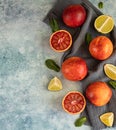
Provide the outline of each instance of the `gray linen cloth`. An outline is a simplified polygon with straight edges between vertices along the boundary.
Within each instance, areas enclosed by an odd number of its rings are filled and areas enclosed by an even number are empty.
[[[113,31],[105,36],[109,37],[113,43],[114,45],[114,50],[112,55],[106,60],[102,61],[96,60],[93,58],[91,56],[88,50],[88,46],[85,40],[85,36],[87,32],[91,34],[93,38],[97,36],[104,35],[102,34],[97,32],[94,28],[93,23],[96,17],[97,17],[102,14],[95,6],[87,0],[57,0],[57,1],[53,8],[49,11],[47,16],[45,17],[44,22],[48,23],[48,21],[49,17],[53,17],[57,19],[59,22],[60,28],[68,30],[72,35],[73,39],[73,44],[71,48],[63,54],[61,61],[61,63],[67,58],[73,56],[79,56],[85,59],[87,63],[89,70],[87,77],[83,80],[81,82],[82,87],[83,91],[83,94],[85,94],[86,87],[91,83],[95,81],[103,81],[108,82],[109,80],[104,73],[103,68],[104,64],[109,63],[116,65],[116,28],[114,27]],[[110,101],[107,105],[101,107],[97,107],[93,105],[87,100],[87,103],[85,111],[81,114],[86,116],[88,120],[87,125],[88,125],[92,126],[93,130],[100,130],[104,128],[106,128],[106,126],[101,123],[99,119],[99,116],[104,113],[107,112],[113,112],[116,118],[116,94],[116,90],[112,89],[113,95]],[[72,28],[68,27],[63,23],[62,19],[62,15],[63,9],[67,6],[72,4],[81,4],[86,8],[87,14],[87,18],[84,24],[80,27],[76,28]],[[114,128],[116,125],[116,119],[115,120],[113,126]]]

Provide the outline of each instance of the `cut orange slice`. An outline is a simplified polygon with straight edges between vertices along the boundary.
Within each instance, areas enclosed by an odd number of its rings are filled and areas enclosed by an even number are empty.
[[[77,91],[72,91],[67,94],[65,96],[62,101],[62,104],[63,108],[67,113],[72,114],[79,114],[85,109],[86,103],[85,97],[83,96],[84,95]]]
[[[50,46],[54,51],[59,52],[63,52],[67,50],[71,47],[72,43],[72,37],[70,33],[68,31],[64,30],[59,30],[55,32],[51,35],[50,40]]]
[[[114,21],[112,17],[107,15],[99,15],[101,16],[97,17],[94,23],[94,26],[97,31],[102,33],[105,34],[111,32],[114,26]]]

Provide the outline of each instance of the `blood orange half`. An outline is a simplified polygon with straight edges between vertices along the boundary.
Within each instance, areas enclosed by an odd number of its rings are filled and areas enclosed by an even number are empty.
[[[71,47],[72,43],[72,37],[70,33],[68,31],[64,30],[59,30],[55,32],[51,35],[50,40],[50,46],[54,51],[59,52],[63,52],[67,50]]]
[[[62,102],[63,109],[70,114],[79,114],[85,109],[86,103],[85,96],[84,98],[83,94],[77,91],[72,91],[68,93],[67,93],[63,99]]]

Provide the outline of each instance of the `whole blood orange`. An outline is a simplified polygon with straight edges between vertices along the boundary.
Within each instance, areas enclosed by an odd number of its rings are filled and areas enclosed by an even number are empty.
[[[50,40],[50,45],[53,50],[59,52],[63,52],[67,50],[71,47],[72,43],[72,37],[70,33],[68,31],[64,30],[59,30],[55,32],[51,35]]]
[[[112,91],[108,85],[104,82],[100,81],[97,81],[92,83],[87,87],[86,92],[86,96],[92,104],[96,105],[97,106],[102,106],[107,104],[111,98],[112,94]]]
[[[63,109],[68,113],[71,114],[79,114],[80,113],[85,109],[86,103],[85,96],[84,98],[83,94],[77,91],[70,91],[72,92],[67,93],[63,99],[62,102]]]
[[[87,65],[84,59],[83,59],[79,57],[71,57],[67,59],[62,63],[61,69],[63,76],[67,79],[73,81],[78,81],[84,79],[87,74],[88,70]]]
[[[65,8],[62,15],[64,23],[68,26],[71,27],[78,27],[82,25],[85,21],[86,19],[86,11],[84,7],[82,5],[78,4],[73,4],[75,5],[70,5]]]
[[[110,57],[113,51],[113,43],[112,42],[108,37],[104,36],[99,36],[95,38],[90,42],[89,49],[90,54],[96,59],[100,60],[104,60]]]

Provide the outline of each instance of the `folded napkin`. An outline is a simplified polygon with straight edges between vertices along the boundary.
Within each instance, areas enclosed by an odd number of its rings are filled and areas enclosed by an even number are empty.
[[[93,38],[97,36],[104,35],[99,33],[94,29],[93,24],[95,18],[102,14],[94,5],[87,0],[64,0],[66,1],[61,0],[57,0],[56,4],[54,6],[49,12],[46,17],[45,16],[44,22],[48,23],[49,17],[53,16],[55,18],[59,21],[60,27],[61,29],[65,29],[71,33],[73,38],[73,44],[71,48],[63,54],[61,61],[61,63],[67,58],[73,56],[79,56],[85,59],[87,63],[89,70],[88,76],[83,80],[81,82],[83,93],[85,93],[85,90],[87,86],[91,83],[95,81],[104,81],[106,82],[110,79],[108,78],[107,78],[103,71],[103,68],[104,64],[109,63],[116,65],[116,28],[114,27],[113,31],[105,36],[109,37],[112,41],[114,45],[114,50],[112,55],[106,60],[102,61],[96,60],[93,58],[91,56],[88,50],[88,46],[86,42],[85,41],[85,36],[87,32],[91,34]],[[91,126],[92,126],[93,130],[99,130],[107,127],[101,123],[99,119],[99,116],[104,113],[107,112],[113,112],[116,118],[116,115],[116,90],[112,89],[113,95],[110,101],[107,105],[101,107],[97,107],[93,105],[88,101],[87,102],[86,108],[82,115],[87,115],[85,116],[89,119],[88,120],[87,124]],[[62,13],[64,8],[72,4],[81,4],[86,8],[87,12],[87,18],[83,26],[76,28],[72,28],[68,27],[63,23],[62,18]],[[116,125],[116,119],[115,120],[113,126],[114,128]]]

